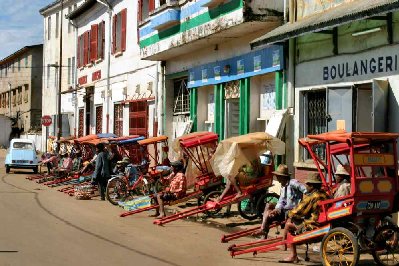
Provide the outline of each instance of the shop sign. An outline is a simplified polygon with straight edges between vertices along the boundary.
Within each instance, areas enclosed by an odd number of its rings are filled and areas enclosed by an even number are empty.
[[[249,77],[273,72],[281,70],[283,67],[283,47],[280,45],[271,45],[264,49],[255,51],[235,57],[195,67],[189,70],[189,77],[188,88],[191,88],[227,82]]]
[[[101,70],[99,70],[97,71],[92,73],[92,81],[95,81],[101,79]]]
[[[79,77],[78,81],[79,85],[83,85],[87,83],[87,75],[84,76],[80,77]]]
[[[398,69],[398,55],[385,55],[387,56],[382,56],[366,58],[357,60],[340,62],[340,63],[328,65],[323,67],[323,81],[336,80],[341,80],[344,78],[360,76],[379,73],[387,73],[395,71],[395,73]]]

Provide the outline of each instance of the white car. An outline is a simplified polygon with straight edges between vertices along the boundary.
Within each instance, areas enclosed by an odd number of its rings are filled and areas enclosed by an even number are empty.
[[[6,173],[9,173],[11,168],[29,169],[33,169],[34,173],[38,173],[38,160],[36,152],[35,144],[32,140],[28,139],[11,139],[10,146],[7,152],[5,163]]]

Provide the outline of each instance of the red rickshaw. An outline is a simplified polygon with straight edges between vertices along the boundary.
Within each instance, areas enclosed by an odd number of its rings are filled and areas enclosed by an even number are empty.
[[[312,159],[322,180],[324,189],[331,198],[319,202],[320,211],[317,228],[310,231],[298,232],[289,232],[287,238],[279,237],[248,243],[230,246],[229,250],[232,256],[248,253],[254,254],[276,250],[279,246],[307,244],[321,242],[320,249],[321,260],[324,265],[358,265],[360,253],[371,253],[377,265],[399,265],[399,230],[395,222],[391,220],[391,215],[398,211],[399,197],[398,189],[397,140],[399,134],[393,133],[383,133],[359,132],[347,133],[343,131],[336,131],[317,135],[310,135],[306,138],[299,140],[300,145],[305,148]],[[332,191],[337,182],[334,174],[338,164],[344,165],[349,169],[350,177],[350,195],[333,198]]]
[[[221,177],[216,177],[210,169],[209,160],[216,149],[218,141],[218,137],[217,134],[210,132],[194,132],[196,133],[191,133],[178,138],[174,141],[173,146],[174,150],[179,154],[179,157],[183,157],[183,153],[190,158],[187,162],[186,174],[190,180],[190,175],[194,177],[194,190],[191,192],[186,194],[186,196],[175,201],[167,202],[166,205],[174,205],[178,203],[184,202],[194,198],[198,198],[200,203],[202,203],[201,197],[219,188],[222,183]],[[145,211],[155,209],[159,206],[156,204],[151,205],[151,206],[122,213],[120,216],[124,217]]]
[[[209,172],[214,176],[223,177],[227,178],[230,175],[236,177],[242,193],[239,197],[232,187],[226,196],[220,199],[222,192],[218,190],[213,191],[205,196],[203,205],[154,221],[154,224],[162,225],[180,219],[200,213],[206,213],[210,216],[214,216],[224,208],[226,208],[232,204],[237,203],[241,215],[245,218],[252,220],[262,212],[265,205],[272,195],[266,190],[272,185],[272,175],[273,163],[266,165],[261,165],[258,158],[267,151],[271,151],[274,154],[284,154],[285,150],[285,144],[280,140],[275,138],[264,132],[256,132],[227,139],[220,142],[210,161],[211,168],[206,171],[209,176]],[[247,168],[257,168],[258,170],[252,177],[239,175],[240,169]],[[251,215],[243,210],[249,208]],[[240,203],[245,201],[245,207]],[[186,153],[191,158],[192,154]]]

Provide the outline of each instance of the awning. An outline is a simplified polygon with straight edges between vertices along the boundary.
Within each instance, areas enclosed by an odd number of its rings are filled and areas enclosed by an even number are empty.
[[[379,15],[399,9],[399,0],[359,0],[338,6],[322,13],[318,13],[295,22],[291,23],[287,23],[258,38],[251,42],[251,48],[283,41],[313,32],[317,32],[366,18]]]

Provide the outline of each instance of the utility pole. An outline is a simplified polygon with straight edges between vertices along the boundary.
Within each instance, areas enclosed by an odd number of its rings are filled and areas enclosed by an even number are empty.
[[[11,90],[12,86],[10,82],[8,82],[9,88],[9,100],[8,98],[9,102],[9,115],[11,118],[11,100],[12,88]]]
[[[61,92],[62,84],[61,86],[62,78],[62,47],[62,41],[63,31],[62,27],[63,23],[63,0],[61,0],[61,4],[60,23],[60,33],[59,62],[59,76],[57,100],[58,101],[57,112],[57,136],[58,144],[56,150],[58,154],[60,150],[60,142],[62,129],[62,125],[61,104]]]

